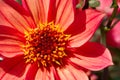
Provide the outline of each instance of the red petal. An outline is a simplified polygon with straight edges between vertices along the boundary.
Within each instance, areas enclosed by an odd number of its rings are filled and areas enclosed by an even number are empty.
[[[23,54],[23,51],[22,53],[20,45],[22,44],[18,44],[21,42],[15,40],[9,39],[11,38],[1,37],[0,35],[1,40],[0,38],[0,54],[2,54],[4,56],[9,57],[13,57],[14,56]]]
[[[51,79],[52,80],[60,80],[59,75],[58,76],[56,68],[52,66],[51,68],[50,66],[50,75],[52,76]]]
[[[19,31],[11,27],[7,26],[0,25],[0,33],[1,37],[3,34],[4,38],[6,34],[6,36],[11,36],[11,38],[15,38],[13,39],[23,42],[24,40],[24,34],[20,33]],[[1,38],[0,37],[0,39],[1,39]]]
[[[114,46],[112,47],[120,48],[120,35],[119,37],[120,31],[120,21],[108,32],[107,33],[106,40],[108,41],[106,41],[109,46]]]
[[[89,42],[87,43],[81,47],[78,48],[76,52],[78,54],[74,54],[75,56],[76,57],[71,57],[70,60],[74,63],[87,69],[92,70],[100,70],[104,68],[113,64],[112,61],[112,60],[109,50],[101,45],[96,43],[91,43]]]
[[[54,67],[51,67],[50,69],[49,76],[50,80],[60,80],[56,77],[59,77],[57,75]]]
[[[74,3],[73,0],[66,0],[60,1],[62,0],[58,0],[58,2],[56,6],[58,7],[56,7],[57,9],[53,12],[57,11],[56,12],[55,24],[59,24],[60,27],[64,30],[66,30],[67,29],[69,25],[71,25],[74,20],[74,10],[75,6],[72,4]],[[51,6],[53,6],[52,4]],[[53,14],[52,16],[54,16]],[[50,10],[51,10],[51,9],[50,8]]]
[[[21,52],[15,52],[17,53],[13,52],[0,52],[1,55],[6,57],[11,58],[17,56],[23,55],[25,53]]]
[[[21,49],[20,45],[21,45],[19,41],[13,39],[5,36],[5,37],[0,36],[1,40],[0,38],[0,51],[5,52],[20,52],[21,51],[20,47]]]
[[[38,65],[36,64],[32,64],[29,69],[27,73],[26,72],[25,80],[35,80],[35,77],[38,69]]]
[[[56,17],[57,12],[57,8],[58,4],[60,1],[61,0],[50,0],[48,13],[48,22],[54,21]]]
[[[17,56],[19,57],[9,58],[3,58],[5,59],[1,62],[0,63],[0,80],[9,80],[7,79],[12,80],[23,80],[25,75],[25,71],[29,69],[26,69],[30,67],[28,66],[26,66],[25,63],[24,63],[22,58],[24,57],[22,56]]]
[[[70,46],[73,47],[78,47],[82,45],[90,39],[100,24],[102,19],[103,19],[104,15],[105,14],[102,14],[99,12],[89,9],[90,10],[87,10],[79,12],[78,13],[76,16],[75,21],[65,32],[65,33],[72,34],[72,37],[70,39]]]
[[[12,0],[0,0],[0,25],[9,26],[13,27],[18,30],[22,33],[24,33],[24,31],[29,29],[29,27],[33,27],[34,25],[34,24],[28,13],[16,2]]]
[[[0,54],[1,54],[7,57],[12,57],[19,54],[24,54],[22,53],[21,52],[21,46],[20,48],[21,44],[25,43],[24,42],[24,38],[22,37],[23,35],[16,30],[12,28],[5,26],[0,26]]]
[[[27,11],[28,10],[32,15],[37,25],[38,24],[40,23],[38,22],[43,22],[43,23],[47,22],[47,17],[49,5],[49,1],[51,0],[22,0],[23,5],[24,9],[25,7]]]

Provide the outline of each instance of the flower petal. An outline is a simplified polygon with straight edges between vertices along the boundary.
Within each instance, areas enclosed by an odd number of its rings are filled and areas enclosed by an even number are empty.
[[[58,0],[58,2],[56,6],[57,6],[55,11],[53,12],[57,11],[56,12],[55,24],[59,24],[60,27],[64,30],[66,30],[67,29],[69,25],[71,25],[74,20],[74,10],[75,6],[72,4],[74,3],[73,0],[66,0],[60,1],[62,0]],[[53,6],[52,4],[51,6]],[[51,13],[52,13],[52,12],[51,11]],[[53,16],[54,16],[54,15],[53,14]]]
[[[72,67],[74,66],[69,65],[68,67],[67,65],[68,70],[72,73],[76,80],[89,80],[86,74],[84,74],[86,73],[81,70],[83,69]]]
[[[8,26],[0,25],[0,35],[3,35],[5,38],[5,35],[8,35],[12,37],[10,38],[14,37],[14,39],[15,39],[22,42],[24,41],[24,35],[17,30],[13,28]]]
[[[35,77],[38,69],[38,65],[36,64],[32,64],[26,74],[25,79],[26,80],[35,80]]]
[[[106,39],[108,41],[106,41],[109,46],[114,46],[112,47],[120,48],[120,35],[119,37],[120,31],[120,20],[111,30],[107,32]]]
[[[50,67],[50,71],[49,76],[50,76],[50,80],[59,80],[58,76],[56,72],[55,67],[51,66],[53,67]]]
[[[24,38],[22,37],[23,35],[18,31],[13,28],[5,26],[0,26],[0,54],[1,54],[7,57],[12,57],[16,55],[21,54],[21,49],[20,45],[24,43]]]
[[[22,33],[24,33],[24,31],[29,29],[29,27],[34,27],[34,24],[31,18],[30,17],[30,16],[18,3],[12,0],[0,0],[0,8],[1,6],[0,11],[0,25],[8,26],[13,27],[18,30]]]
[[[57,72],[59,76],[60,80],[68,80],[66,77],[62,72],[62,70],[65,70],[63,69],[57,69]]]
[[[38,24],[40,23],[38,22],[46,23],[47,21],[47,17],[49,5],[49,1],[51,0],[22,0],[23,5],[24,9],[25,7],[27,11],[28,10],[30,12],[34,19],[37,25]]]
[[[53,73],[53,72],[47,70],[46,68],[42,69],[39,68],[36,74],[35,79],[36,80],[40,80],[38,79],[43,80],[55,80]]]
[[[0,54],[2,54],[4,56],[9,57],[13,57],[14,56],[23,54],[23,52],[21,50],[20,43],[19,45],[20,42],[15,40],[9,39],[11,38],[1,37],[0,35],[1,40],[0,38]],[[3,40],[2,41],[2,39],[3,39]]]
[[[35,79],[36,80],[40,80],[38,79],[45,80],[46,80],[46,73],[47,75],[46,70],[43,71],[39,68],[36,74]]]
[[[112,60],[109,50],[101,45],[96,43],[89,42],[87,43],[81,47],[80,47],[76,50],[76,54],[75,55],[74,53],[75,57],[72,57],[70,58],[71,62],[72,62],[80,66],[90,70],[100,70],[104,68],[113,64],[112,61]]]
[[[64,32],[68,34],[72,34],[72,35],[70,39],[70,46],[73,47],[78,47],[82,45],[90,39],[100,24],[100,23],[102,20],[104,16],[104,14],[102,14],[99,12],[89,9],[90,10],[81,11],[80,10],[76,16],[75,20],[77,20]]]
[[[60,78],[60,80],[88,80],[88,77],[87,76],[83,71],[75,69],[75,68],[70,65],[67,65],[67,66],[61,69],[59,67],[57,70],[58,74]]]
[[[0,72],[1,76],[0,74],[0,80],[8,80],[6,79],[13,80],[23,80],[26,72],[24,71],[27,71],[29,67],[29,64],[28,66],[24,65],[26,64],[24,63],[22,58],[24,57],[22,56],[16,56],[18,57],[10,58],[4,58],[2,62],[0,62]]]

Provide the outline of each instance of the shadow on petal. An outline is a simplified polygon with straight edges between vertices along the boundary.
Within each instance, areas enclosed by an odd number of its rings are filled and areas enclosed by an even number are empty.
[[[3,57],[3,61],[0,62],[0,72],[1,76],[0,74],[0,79],[8,79],[9,77],[9,80],[12,80],[12,78],[15,79],[22,77],[24,73],[26,68],[26,64],[24,63],[23,56],[15,56],[17,57],[9,58]]]
[[[75,19],[73,23],[69,26],[65,32],[65,33],[69,34],[73,34],[70,36],[73,36],[81,33],[86,29],[85,25],[86,27],[86,12],[84,11],[78,11],[77,13],[76,11],[75,18]]]

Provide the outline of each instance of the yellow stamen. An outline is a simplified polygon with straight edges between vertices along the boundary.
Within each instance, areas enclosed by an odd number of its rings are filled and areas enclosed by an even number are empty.
[[[22,46],[22,49],[24,53],[24,58],[26,61],[26,63],[32,63],[36,62],[38,63],[38,67],[42,66],[43,67],[47,67],[52,65],[56,65],[60,66],[62,63],[62,59],[67,56],[66,52],[65,51],[68,40],[70,37],[70,35],[66,34],[63,33],[63,30],[60,29],[58,25],[56,25],[52,22],[47,24],[39,24],[39,26],[37,28],[29,30],[30,31],[26,32],[25,33],[26,44]]]

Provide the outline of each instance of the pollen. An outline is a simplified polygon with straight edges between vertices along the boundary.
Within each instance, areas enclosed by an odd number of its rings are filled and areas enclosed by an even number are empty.
[[[22,47],[22,49],[24,53],[24,59],[26,63],[37,63],[38,65],[38,67],[48,67],[54,65],[52,66],[56,65],[58,66],[62,65],[63,61],[63,57],[64,59],[67,55],[65,51],[67,43],[68,43],[68,39],[70,38],[70,35],[66,34],[64,34],[63,30],[60,29],[58,25],[56,25],[52,22],[50,23],[44,24],[40,24],[37,28],[33,29],[28,30],[30,31],[25,32],[25,36],[26,42]]]

